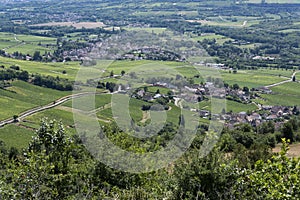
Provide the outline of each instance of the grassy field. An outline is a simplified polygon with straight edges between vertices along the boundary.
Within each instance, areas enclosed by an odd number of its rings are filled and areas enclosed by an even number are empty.
[[[250,104],[245,104],[229,100],[226,100],[226,104],[225,108],[226,112],[228,112],[232,111],[234,113],[238,113],[244,111],[253,111],[257,109],[257,106],[252,103]],[[211,105],[210,101],[203,101],[198,103],[199,107],[197,108],[204,110],[211,110]]]
[[[29,146],[28,145],[34,135],[34,131],[29,129],[24,128],[16,125],[8,125],[0,129],[0,140],[4,142],[7,147],[15,147],[19,150],[20,150]]]
[[[293,73],[291,71],[287,72],[285,72],[281,70],[240,70],[235,74],[228,71],[223,70],[221,73],[224,82],[228,83],[228,84],[232,85],[236,83],[237,84],[241,87],[246,86],[250,88],[254,88],[268,85],[287,80],[287,78],[283,77],[279,77],[279,74],[283,74],[288,75]]]
[[[267,105],[279,105],[290,106],[299,105],[300,93],[300,83],[299,83],[289,82],[291,83],[287,83],[274,87],[271,88],[273,92],[273,94],[264,94],[260,95],[265,99],[263,100],[257,100],[258,103],[261,103]]]
[[[39,51],[42,53],[47,52],[51,52],[55,49],[52,47],[48,45],[55,45],[56,43],[56,38],[44,37],[29,35],[14,34],[10,33],[0,32],[0,49],[4,49],[9,53],[13,53],[17,51],[22,53],[24,54],[28,54],[33,55],[35,51]]]
[[[35,86],[31,84],[20,81],[14,81],[10,87],[5,90],[1,89],[0,92],[1,97],[0,99],[1,105],[0,116],[0,120],[2,120],[11,117],[27,110],[31,108],[43,105],[50,103],[59,98],[70,94],[70,92],[63,92],[46,88]]]
[[[79,68],[80,67],[78,62],[57,63],[45,63],[29,61],[19,60],[9,58],[1,57],[0,58],[0,65],[3,65],[8,68],[9,66],[14,65],[15,65],[19,66],[22,70],[25,70],[29,72],[29,73],[36,74],[36,73],[44,75],[49,75],[54,77],[58,76],[62,78],[66,78],[70,80],[74,80],[77,72]],[[65,70],[66,74],[61,73]]]
[[[27,119],[23,122],[21,122],[22,125],[33,129],[37,129],[40,125],[41,121],[43,118],[47,118],[48,120],[52,120],[61,121],[68,132],[68,133],[72,134],[76,132],[76,131],[73,126],[74,126],[73,114],[70,109],[69,111],[66,110],[62,107],[57,107],[52,109],[51,109],[40,112],[26,118]]]
[[[103,107],[108,104],[110,104],[111,100],[111,94],[105,94],[101,95],[96,95],[95,98],[95,106],[96,107],[92,108],[91,105],[86,105],[85,102],[92,97],[88,96],[82,97],[76,99],[76,105],[81,104],[79,105],[83,105],[80,108],[84,111],[89,111],[87,112],[94,110],[98,108]],[[70,108],[72,108],[72,101],[69,101],[65,103],[62,105]]]

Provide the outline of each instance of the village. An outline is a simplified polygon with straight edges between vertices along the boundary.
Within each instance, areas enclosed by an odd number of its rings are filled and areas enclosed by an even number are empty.
[[[275,128],[278,129],[282,126],[282,124],[293,116],[299,114],[299,106],[282,106],[278,105],[274,106],[268,105],[262,105],[252,100],[263,98],[259,94],[271,94],[272,90],[266,87],[254,88],[250,90],[247,88],[236,88],[233,86],[229,86],[221,88],[217,87],[214,87],[214,83],[210,82],[206,82],[205,84],[194,84],[183,87],[179,89],[175,84],[164,82],[154,82],[156,83],[149,84],[145,87],[138,88],[134,93],[131,93],[131,97],[139,99],[148,102],[156,102],[162,104],[168,110],[167,102],[173,102],[176,107],[182,107],[177,103],[183,100],[188,103],[182,108],[198,114],[200,118],[211,120],[212,119],[221,121],[230,129],[234,129],[238,124],[246,123],[255,128],[260,126],[262,123],[270,121],[274,122]],[[252,111],[248,110],[236,113],[230,110],[226,110],[225,104],[223,110],[219,113],[212,113],[209,109],[199,108],[199,102],[204,101],[209,101],[211,97],[228,101],[234,101],[248,105],[253,104],[258,108]],[[154,93],[148,91],[147,87],[166,88],[171,90],[166,94],[162,94],[159,89]],[[127,93],[127,89],[116,91],[116,93]],[[166,101],[161,101],[160,99],[164,99]],[[148,105],[147,110],[151,108]],[[142,110],[146,109],[143,106]]]

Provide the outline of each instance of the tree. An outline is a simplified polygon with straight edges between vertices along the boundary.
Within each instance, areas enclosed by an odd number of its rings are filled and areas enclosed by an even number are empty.
[[[91,193],[95,193],[100,199],[104,199],[101,195],[101,189],[93,191],[95,187],[91,185],[91,176],[94,167],[90,156],[86,151],[84,147],[77,142],[81,141],[75,137],[71,138],[66,134],[62,124],[54,121],[43,121],[38,131],[36,136],[29,145],[28,149],[24,150],[24,157],[20,158],[17,164],[10,164],[10,170],[7,170],[5,178],[1,177],[0,181],[1,193],[0,195],[1,199],[82,199]],[[17,153],[16,149],[11,149],[9,155],[13,160]],[[1,184],[4,179],[5,185]]]
[[[36,61],[40,61],[42,58],[40,54],[40,51],[35,51],[33,56],[33,60]]]
[[[282,128],[282,131],[283,137],[292,142],[294,141],[294,133],[292,123],[289,121],[285,123],[284,124]]]
[[[238,84],[234,84],[233,87],[234,90],[238,90],[239,89],[239,85]]]
[[[17,115],[15,115],[13,116],[14,122],[18,122],[18,117],[20,116]]]
[[[249,94],[249,88],[245,86],[243,87],[243,91],[247,94]]]
[[[18,79],[19,79],[27,82],[29,79],[29,73],[27,71],[23,71],[19,74]]]
[[[300,196],[300,192],[298,188],[300,187],[300,168],[298,167],[300,163],[300,158],[288,158],[286,154],[288,150],[288,140],[283,139],[280,153],[278,155],[274,156],[266,161],[260,160],[257,161],[253,169],[240,170],[240,176],[237,181],[233,188],[233,197],[240,199],[298,199]]]

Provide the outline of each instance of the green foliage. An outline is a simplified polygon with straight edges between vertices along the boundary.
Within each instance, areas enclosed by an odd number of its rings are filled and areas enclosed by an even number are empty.
[[[299,176],[300,170],[299,166],[300,162],[299,158],[287,158],[286,153],[288,149],[287,140],[283,139],[282,142],[282,149],[279,155],[274,156],[266,162],[259,160],[255,165],[254,169],[248,169],[240,172],[240,177],[235,185],[233,190],[237,198],[248,199],[299,199],[300,193],[298,189],[300,186],[300,181]]]
[[[24,154],[24,157],[20,157],[17,164],[12,163],[10,168],[3,174],[1,173],[2,180],[5,184],[1,191],[1,198],[6,199],[14,198],[21,199],[52,199],[56,198],[60,199],[71,198],[82,198],[97,194],[101,196],[97,191],[92,191],[93,188],[88,178],[89,171],[93,169],[93,161],[82,145],[80,145],[76,139],[69,138],[65,133],[64,129],[61,124],[53,121],[47,122],[44,121],[33,140]],[[0,180],[0,184],[4,184]]]

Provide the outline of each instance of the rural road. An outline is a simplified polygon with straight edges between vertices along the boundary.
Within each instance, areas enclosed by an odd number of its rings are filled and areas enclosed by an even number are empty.
[[[24,118],[34,114],[41,111],[55,107],[72,99],[90,95],[94,95],[105,94],[102,92],[103,93],[97,92],[99,93],[89,92],[86,92],[82,93],[74,94],[66,96],[54,101],[54,102],[44,106],[33,108],[22,113],[20,113],[17,120],[20,121]],[[14,118],[10,118],[2,121],[0,121],[0,127],[2,127],[6,125],[11,124],[15,122]]]
[[[266,86],[264,87],[268,88],[280,85],[285,83],[292,82],[293,81],[293,77],[297,74],[296,73],[300,72],[300,71],[295,71],[292,75],[290,79],[277,83]]]

